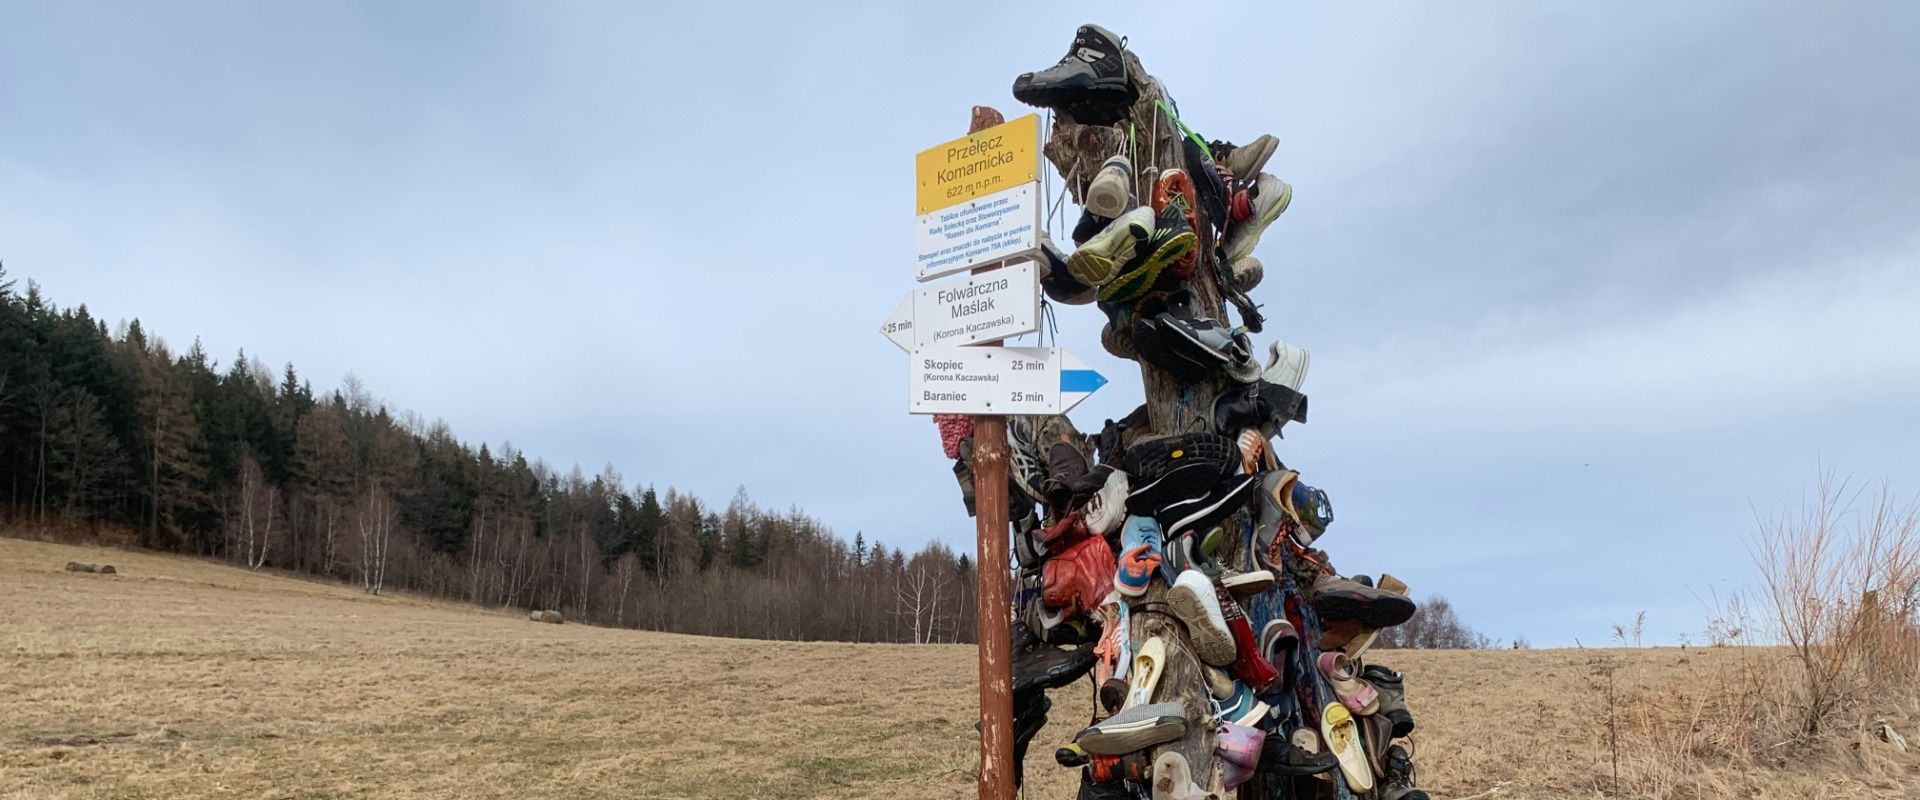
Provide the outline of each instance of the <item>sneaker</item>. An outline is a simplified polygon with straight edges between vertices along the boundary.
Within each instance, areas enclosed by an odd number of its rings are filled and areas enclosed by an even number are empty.
[[[1279,778],[1301,777],[1327,773],[1338,768],[1339,760],[1331,754],[1298,745],[1288,737],[1274,735],[1265,738],[1258,767],[1259,772]],[[1295,732],[1312,736],[1312,730],[1301,728]],[[1317,744],[1318,736],[1313,737]]]
[[[1196,360],[1185,353],[1170,346],[1169,341],[1175,334],[1168,328],[1163,327],[1158,315],[1139,315],[1134,318],[1131,328],[1131,337],[1135,354],[1141,360],[1166,372],[1182,383],[1198,383],[1205,379],[1214,365],[1209,361]]]
[[[1090,238],[1067,259],[1067,268],[1072,277],[1084,284],[1096,288],[1100,300],[1112,300],[1102,288],[1113,282],[1123,266],[1132,263],[1154,233],[1155,215],[1149,207],[1139,207],[1119,215],[1099,233]]]
[[[1029,514],[1013,521],[1013,554],[1020,569],[1023,573],[1038,575],[1042,568],[1047,556],[1046,545],[1041,541],[1042,531],[1037,515]]]
[[[1137,299],[1155,286],[1166,269],[1191,253],[1198,246],[1198,240],[1182,215],[1174,209],[1155,215],[1150,235],[1135,251],[1131,260],[1125,262],[1114,277],[1096,290],[1099,300],[1109,303],[1123,303]]]
[[[1271,590],[1276,584],[1276,576],[1270,570],[1260,569],[1244,572],[1227,568],[1220,581],[1222,587],[1238,598],[1257,596]]]
[[[1104,538],[1087,536],[1048,557],[1042,568],[1043,578],[1042,601],[1046,606],[1061,610],[1070,617],[1094,613],[1110,590],[1106,576],[1116,574],[1118,570],[1113,551]]]
[[[1096,214],[1084,208],[1071,234],[1071,238],[1076,248],[1081,247],[1093,237],[1108,228],[1113,221],[1114,217],[1104,217]]]
[[[1171,503],[1163,507],[1156,517],[1162,524],[1163,531],[1171,531],[1177,534],[1192,531],[1208,531],[1242,508],[1258,487],[1258,477],[1250,475],[1235,475],[1212,487],[1206,494]]]
[[[1323,535],[1333,519],[1330,501],[1324,491],[1297,481],[1288,489],[1287,504],[1289,511],[1300,523],[1296,536],[1303,548],[1309,547]]]
[[[1244,181],[1250,180],[1259,174],[1277,148],[1278,140],[1270,135],[1264,134],[1244,145],[1235,146],[1228,144],[1224,153],[1216,146],[1213,153],[1215,158],[1222,161],[1236,179]]]
[[[1170,311],[1161,313],[1157,318],[1167,335],[1166,345],[1191,360],[1210,364],[1219,369],[1231,371],[1250,365],[1254,366],[1251,345],[1244,332],[1233,329],[1211,319],[1190,317]]]
[[[1164,702],[1130,707],[1081,731],[1073,740],[1086,752],[1093,755],[1122,755],[1181,738],[1187,732],[1188,724],[1183,705],[1177,702]]]
[[[1264,276],[1264,268],[1262,262],[1255,256],[1249,255],[1230,262],[1228,270],[1234,287],[1243,293],[1249,293],[1259,286]]]
[[[1415,728],[1415,722],[1406,706],[1404,696],[1404,675],[1382,665],[1368,664],[1362,669],[1360,677],[1375,687],[1379,696],[1377,716],[1388,721],[1391,726],[1391,737],[1398,738],[1408,736]]]
[[[1087,500],[1083,510],[1086,527],[1094,535],[1103,537],[1117,529],[1126,517],[1125,501],[1130,489],[1127,473],[1109,467],[1100,488]]]
[[[1108,125],[1119,120],[1138,98],[1138,88],[1129,77],[1124,57],[1124,40],[1100,26],[1089,24],[1080,26],[1066,55],[1054,66],[1035,73],[1024,73],[1016,78],[1011,91],[1016,99],[1028,105],[1056,109],[1081,124]]]
[[[1245,219],[1235,221],[1229,230],[1225,242],[1226,257],[1229,263],[1252,254],[1264,230],[1284,212],[1290,203],[1292,191],[1291,186],[1284,181],[1262,172],[1255,180],[1248,196],[1249,214]]]
[[[1216,585],[1216,596],[1234,643],[1236,652],[1236,657],[1229,671],[1241,682],[1260,694],[1270,691],[1280,682],[1280,672],[1263,657],[1250,623],[1241,607],[1225,589]]]
[[[1217,467],[1204,461],[1195,460],[1176,464],[1162,473],[1158,478],[1133,486],[1126,501],[1129,514],[1160,519],[1169,519],[1164,511],[1173,504],[1205,495],[1221,481],[1221,475]]]
[[[1115,155],[1107,160],[1097,172],[1085,192],[1085,208],[1088,213],[1102,217],[1115,218],[1126,212],[1132,193],[1133,172],[1131,162],[1123,155]]]
[[[1415,768],[1410,756],[1404,747],[1396,744],[1389,747],[1384,758],[1384,790],[1381,800],[1429,800],[1429,795],[1424,791],[1414,787],[1415,777]]]
[[[1285,387],[1296,392],[1300,390],[1310,362],[1310,353],[1304,348],[1277,340],[1270,345],[1269,362],[1261,374],[1261,378],[1269,383]]]
[[[1198,570],[1186,570],[1179,575],[1166,597],[1174,613],[1187,627],[1193,648],[1202,662],[1223,667],[1234,663],[1236,654],[1233,635],[1218,601],[1212,582]]]
[[[1040,442],[1039,428],[1045,418],[1034,416],[1015,416],[1009,418],[1006,426],[1009,452],[1011,464],[1010,477],[1015,487],[1028,498],[1044,497],[1041,491],[1046,475],[1042,460],[1043,452]]]
[[[1355,621],[1364,629],[1378,629],[1396,626],[1410,619],[1417,607],[1410,598],[1352,580],[1328,576],[1324,576],[1312,586],[1311,606],[1323,621]]]
[[[1150,516],[1130,516],[1122,526],[1121,551],[1114,577],[1114,590],[1127,597],[1139,597],[1145,593],[1162,561],[1161,547],[1162,535],[1159,525]]]
[[[1151,205],[1157,213],[1156,225],[1169,224],[1168,209],[1172,208],[1182,216],[1181,222],[1188,230],[1198,232],[1199,223],[1196,217],[1193,182],[1182,169],[1171,168],[1163,171],[1156,182]],[[1169,271],[1177,278],[1184,280],[1192,274],[1197,258],[1197,247],[1168,267]]]
[[[1231,793],[1255,775],[1262,755],[1266,733],[1259,728],[1231,723],[1222,723],[1216,732],[1215,741],[1215,753],[1221,765],[1223,788]]]
[[[1271,711],[1271,706],[1257,698],[1253,692],[1244,684],[1236,681],[1234,691],[1229,699],[1212,701],[1214,716],[1223,722],[1256,728]]]

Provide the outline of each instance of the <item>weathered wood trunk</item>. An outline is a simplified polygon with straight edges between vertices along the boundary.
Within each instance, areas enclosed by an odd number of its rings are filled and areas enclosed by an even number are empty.
[[[1085,126],[1057,117],[1043,151],[1061,176],[1072,199],[1083,206],[1088,181],[1113,153],[1127,153],[1134,167],[1134,194],[1144,201],[1151,197],[1155,180],[1164,168],[1186,168],[1178,128],[1158,106],[1163,94],[1131,51],[1124,56],[1133,75],[1140,76],[1141,92],[1131,111],[1131,122],[1124,121],[1118,126]],[[1219,778],[1212,770],[1214,737],[1209,718],[1211,705],[1201,662],[1192,650],[1184,625],[1171,615],[1164,601],[1168,586],[1156,581],[1130,609],[1131,638],[1136,645],[1155,635],[1168,643],[1167,661],[1155,698],[1183,703],[1191,726],[1185,738],[1153,750],[1154,757],[1167,748],[1179,751],[1193,768],[1195,782],[1218,789]],[[1221,387],[1218,375],[1201,384],[1184,384],[1159,368],[1139,361],[1152,438],[1212,428],[1211,403]],[[1199,211],[1202,262],[1187,286],[1193,295],[1195,311],[1226,324],[1221,295],[1212,278],[1213,240],[1203,207]],[[1131,357],[1129,313],[1121,312],[1106,340],[1116,356]]]

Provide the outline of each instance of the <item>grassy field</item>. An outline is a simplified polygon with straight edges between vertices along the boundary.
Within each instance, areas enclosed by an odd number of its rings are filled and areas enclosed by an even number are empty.
[[[974,657],[971,647],[758,642],[531,623],[523,616],[402,598],[368,597],[350,588],[259,574],[190,559],[0,539],[0,798],[741,798],[960,798],[973,796]],[[1407,672],[1423,781],[1439,797],[1606,797],[1616,752],[1608,746],[1606,671],[1614,672],[1615,694],[1673,691],[1674,713],[1685,719],[1685,688],[1740,656],[1730,651],[1653,649],[1386,653],[1375,659]],[[1789,758],[1691,783],[1746,797],[1920,797],[1920,773],[1911,756],[1874,756],[1871,763]],[[1029,756],[1027,797],[1072,798],[1078,775],[1053,765],[1050,752],[1083,724],[1088,692],[1078,686],[1056,695],[1054,716]],[[1640,782],[1664,743],[1630,741],[1619,750],[1624,773]],[[109,576],[62,572],[67,560],[111,562],[121,573]]]

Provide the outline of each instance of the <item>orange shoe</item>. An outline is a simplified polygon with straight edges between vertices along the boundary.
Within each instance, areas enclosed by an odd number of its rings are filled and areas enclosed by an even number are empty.
[[[1199,232],[1193,183],[1184,170],[1176,168],[1163,170],[1155,185],[1152,206],[1156,213],[1163,211],[1169,205],[1177,206],[1185,215],[1189,230]],[[1191,275],[1197,262],[1197,248],[1168,267],[1174,276],[1183,280]]]

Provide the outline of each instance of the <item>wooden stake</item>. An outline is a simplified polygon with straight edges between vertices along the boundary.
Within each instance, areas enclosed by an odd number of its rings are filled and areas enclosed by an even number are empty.
[[[1009,452],[1004,415],[983,415],[974,417],[972,465],[975,483],[977,534],[976,572],[978,581],[976,614],[979,646],[978,677],[980,712],[981,752],[977,786],[979,800],[1014,800],[1015,790],[1012,762],[1013,732],[1010,623],[1011,617],[1009,535]],[[1003,123],[1004,115],[990,107],[974,106],[969,134]],[[987,347],[1000,342],[984,342]]]

